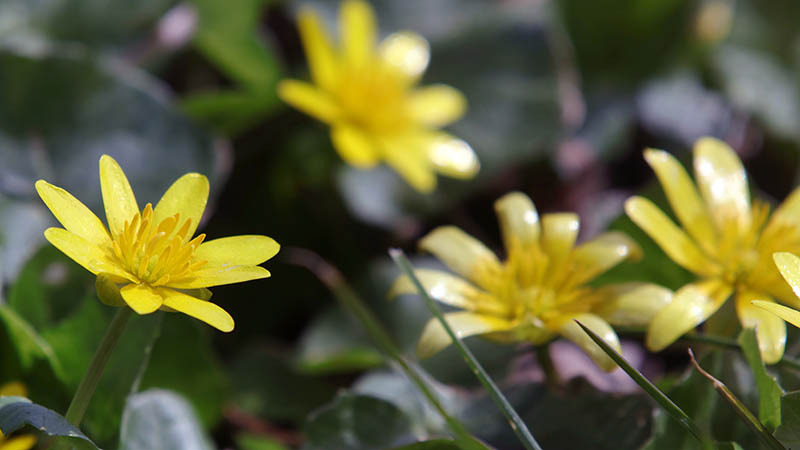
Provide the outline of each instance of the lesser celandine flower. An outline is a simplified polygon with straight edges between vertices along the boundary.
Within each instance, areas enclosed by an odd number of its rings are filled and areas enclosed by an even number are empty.
[[[298,27],[309,65],[313,84],[294,80],[283,80],[278,87],[278,94],[284,101],[331,126],[331,137],[334,147],[346,162],[360,168],[370,168],[383,161],[400,173],[413,187],[422,192],[432,191],[436,184],[435,172],[458,178],[472,178],[480,168],[477,158],[469,144],[437,129],[458,120],[466,111],[466,100],[460,92],[446,85],[415,87],[428,64],[429,52],[427,41],[418,34],[411,32],[394,33],[378,44],[376,18],[369,4],[361,0],[345,0],[340,8],[339,43],[332,41],[316,13],[309,9],[301,10],[298,19]]]
[[[36,437],[32,435],[24,435],[11,438],[4,438],[2,431],[0,431],[0,450],[27,450],[32,448],[36,443]],[[7,396],[14,396],[25,397],[27,392],[24,385],[18,382],[11,382],[0,386],[0,397]]]
[[[576,319],[591,329],[619,351],[618,337],[609,324],[632,325],[645,325],[658,310],[671,300],[671,291],[657,286],[643,283],[630,283],[593,288],[586,284],[625,259],[640,256],[640,248],[630,239],[620,232],[608,232],[580,245],[575,246],[580,224],[577,215],[570,213],[545,214],[540,218],[531,200],[524,194],[516,192],[505,195],[495,203],[507,257],[503,263],[484,245],[460,229],[452,226],[446,226],[435,229],[421,240],[420,247],[432,253],[460,276],[437,270],[423,269],[415,270],[427,292],[435,299],[463,310],[445,314],[446,319],[459,336],[481,335],[494,340],[505,342],[522,340],[540,344],[560,335],[572,340],[586,351],[598,365],[608,370],[615,368],[614,362],[574,323]],[[450,344],[451,340],[435,318],[426,325],[417,349],[422,357],[432,355]],[[392,288],[391,295],[416,292],[408,277],[400,277]]]
[[[711,316],[733,293],[737,314],[743,327],[755,327],[763,360],[772,364],[782,358],[786,337],[785,322],[750,303],[755,299],[771,302],[777,299],[785,303],[800,304],[781,277],[772,260],[772,254],[781,251],[800,252],[800,190],[796,190],[770,217],[769,205],[757,200],[751,203],[746,173],[738,157],[728,145],[714,138],[701,138],[694,146],[694,170],[698,191],[685,170],[675,158],[663,151],[649,149],[644,152],[645,159],[654,170],[683,229],[678,226],[650,201],[641,197],[632,197],[625,204],[627,215],[648,234],[675,262],[699,276],[699,281],[687,285],[675,293],[674,300],[655,317],[648,329],[646,344],[653,351],[661,350]]]
[[[157,310],[178,311],[199,319],[222,331],[229,332],[235,327],[232,317],[220,307],[208,301],[211,296],[210,287],[268,277],[270,272],[257,265],[276,255],[280,246],[269,237],[254,235],[227,237],[204,242],[205,234],[193,237],[205,208],[209,192],[209,183],[205,176],[195,173],[186,174],[174,182],[154,207],[149,203],[140,210],[125,174],[113,158],[104,154],[99,161],[101,187],[108,228],[82,203],[66,191],[42,180],[36,181],[36,188],[41,198],[64,228],[50,228],[45,231],[46,239],[65,254],[97,276],[98,297],[111,306],[128,306],[139,314],[149,314]]]

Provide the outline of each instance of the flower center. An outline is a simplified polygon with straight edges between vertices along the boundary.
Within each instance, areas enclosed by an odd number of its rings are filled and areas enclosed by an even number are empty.
[[[375,62],[370,66],[347,69],[341,77],[335,93],[341,106],[345,111],[349,119],[358,125],[374,132],[387,133],[402,131],[407,125],[409,121],[406,111],[405,102],[407,91],[407,84],[401,76],[394,70],[379,62]]]
[[[170,281],[185,278],[195,270],[208,262],[205,261],[192,261],[195,250],[205,238],[205,234],[201,234],[189,241],[187,236],[192,219],[186,219],[178,229],[180,214],[165,218],[158,224],[154,223],[152,204],[148,203],[141,213],[136,213],[131,220],[125,222],[124,231],[113,239],[113,252],[118,262],[143,283],[153,286],[164,285]]]

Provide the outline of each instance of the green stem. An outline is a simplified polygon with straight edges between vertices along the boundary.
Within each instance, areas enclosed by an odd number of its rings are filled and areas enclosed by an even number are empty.
[[[511,427],[524,447],[529,450],[542,450],[524,422],[517,413],[488,374],[469,349],[463,343],[454,332],[444,317],[442,312],[424,288],[414,272],[410,263],[401,250],[392,248],[389,252],[395,262],[410,279],[433,314],[437,319],[460,352],[469,367],[486,389],[494,401],[505,415]]]
[[[556,387],[560,385],[560,378],[553,362],[548,344],[544,344],[536,347],[536,354],[537,360],[544,373],[546,382],[551,387]]]
[[[325,284],[342,306],[357,318],[364,327],[370,337],[384,354],[390,357],[418,388],[423,395],[434,407],[446,422],[463,448],[470,450],[486,450],[485,446],[475,439],[468,431],[463,424],[449,414],[441,403],[437,395],[429,388],[427,383],[417,371],[403,356],[401,351],[379,321],[345,280],[339,271],[316,254],[308,250],[296,248],[283,250],[284,255],[289,255],[290,262],[306,268]]]
[[[104,368],[108,361],[132,313],[131,309],[127,307],[120,307],[108,327],[99,347],[96,351],[84,376],[80,383],[65,415],[66,419],[75,426],[78,427],[83,418],[100,379]]]

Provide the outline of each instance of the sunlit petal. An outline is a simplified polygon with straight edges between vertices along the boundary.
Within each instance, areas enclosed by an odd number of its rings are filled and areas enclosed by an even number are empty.
[[[45,238],[58,249],[70,258],[94,274],[106,272],[125,279],[134,280],[132,276],[114,262],[109,256],[107,252],[90,242],[66,230],[59,228],[50,228],[44,231]]]
[[[431,192],[436,186],[436,176],[429,158],[424,152],[425,149],[421,147],[414,148],[415,144],[407,139],[383,139],[381,142],[386,163],[396,171],[413,187],[417,190],[424,193]]]
[[[324,122],[332,123],[338,120],[342,117],[342,112],[340,108],[328,93],[311,84],[295,80],[282,80],[277,87],[278,96],[285,102],[298,109]]]
[[[508,314],[508,308],[501,301],[482,291],[463,279],[446,272],[429,269],[416,269],[414,272],[429,295],[436,300],[449,305],[475,312],[498,315]],[[394,282],[389,294],[390,297],[406,294],[417,294],[417,289],[407,276],[402,276]]]
[[[65,229],[101,247],[107,248],[111,246],[111,239],[105,227],[99,218],[81,202],[64,189],[55,186],[43,180],[38,180],[34,185],[41,199]]]
[[[108,223],[112,236],[118,236],[122,233],[125,222],[131,220],[135,214],[139,213],[139,209],[133,192],[127,178],[118,163],[111,157],[107,155],[103,155],[99,160],[101,189],[104,206]]]
[[[622,353],[618,337],[615,332],[607,322],[594,314],[586,313],[574,316],[568,320],[564,321],[560,328],[560,334],[582,348],[600,368],[609,371],[616,369],[616,364],[591,338],[575,321],[576,320],[595,333],[620,354]]]
[[[416,79],[424,72],[428,65],[430,56],[429,46],[427,40],[415,32],[406,31],[391,34],[380,43],[378,51],[383,61],[398,69],[412,80]]]
[[[270,276],[270,272],[262,267],[250,265],[243,265],[241,266],[207,266],[193,272],[188,278],[168,282],[167,286],[171,288],[182,289],[192,289],[210,287],[236,283],[258,279],[266,278]]]
[[[423,238],[419,244],[420,248],[433,254],[451,269],[472,281],[483,288],[487,288],[492,285],[492,281],[502,273],[502,267],[495,254],[479,241],[455,226],[444,226],[435,229]]]
[[[379,159],[377,144],[373,138],[361,128],[345,123],[339,123],[332,126],[331,136],[334,147],[342,158],[348,163],[356,167],[363,168],[369,168],[373,167],[378,163]]]
[[[234,328],[234,321],[230,314],[216,304],[196,298],[174,290],[160,288],[159,293],[164,299],[163,304],[168,307],[174,310],[188,315],[198,319],[224,332],[231,332]]]
[[[788,252],[781,252],[773,254],[773,258],[777,267],[781,274],[791,287],[796,296],[800,297],[800,258]]]
[[[779,206],[774,212],[772,216],[772,220],[780,221],[800,227],[800,187],[796,187],[790,194]]]
[[[694,165],[698,186],[707,205],[712,218],[719,229],[732,224],[738,225],[739,232],[743,232],[749,228],[751,222],[750,207],[750,200],[747,177],[740,160],[733,150],[725,142],[705,136],[697,141],[694,148]]]
[[[159,223],[168,217],[179,214],[179,228],[183,225],[185,221],[190,220],[190,225],[183,241],[190,240],[198,226],[206,205],[209,193],[209,183],[207,178],[203,175],[195,173],[188,173],[181,177],[172,184],[161,198],[153,211],[154,223]]]
[[[480,168],[480,164],[474,150],[464,141],[445,133],[432,133],[421,137],[420,145],[424,146],[424,151],[427,155],[434,169],[441,174],[454,178],[467,179],[474,177]]]
[[[270,237],[258,235],[239,235],[211,240],[203,243],[197,248],[194,255],[196,260],[203,260],[208,262],[209,266],[219,266],[223,267],[247,265],[257,265],[263,263],[277,254],[280,248],[279,244]]]
[[[666,288],[654,284],[638,282],[631,282],[604,286],[598,289],[597,293],[603,300],[593,311],[612,324],[620,326],[647,326],[658,313],[672,301],[673,292]]]
[[[343,54],[349,63],[355,66],[362,66],[370,62],[370,57],[376,48],[377,40],[377,28],[375,15],[373,9],[365,0],[346,0],[341,4],[340,15],[340,31]]]
[[[753,299],[771,303],[773,301],[767,295],[753,291],[744,291],[736,294],[736,310],[743,328],[755,328],[757,340],[762,358],[766,364],[774,364],[783,357],[786,341],[786,325],[783,319],[768,311],[752,304]]]
[[[573,254],[573,262],[576,267],[576,282],[581,283],[589,281],[613,267],[625,259],[639,259],[643,254],[638,244],[625,234],[620,232],[613,231],[602,234],[576,248]]]
[[[730,295],[732,291],[732,287],[717,279],[710,279],[686,285],[680,289],[674,294],[672,302],[668,304],[655,316],[648,329],[646,339],[646,347],[652,351],[660,351],[671,344],[682,335],[691,330],[704,321],[722,305]]]
[[[459,338],[501,331],[507,331],[513,328],[513,324],[509,321],[492,316],[477,314],[471,312],[462,311],[444,314],[445,318],[450,327]],[[422,358],[428,358],[453,343],[450,337],[437,319],[433,318],[428,322],[423,331],[417,347],[417,353]]]
[[[562,264],[566,261],[572,250],[578,235],[579,229],[579,219],[577,215],[573,213],[555,213],[542,215],[542,228],[541,243],[543,251],[550,257],[550,263],[548,269],[551,274],[559,270]]]
[[[663,188],[672,209],[687,232],[707,251],[714,248],[714,245],[717,241],[717,236],[706,206],[692,181],[683,166],[670,154],[659,150],[649,149],[644,152],[645,158],[656,174]]]
[[[410,115],[418,122],[431,127],[439,127],[447,125],[459,119],[466,112],[467,106],[466,99],[462,93],[454,88],[446,85],[429,85],[412,91],[408,99],[408,106]]]
[[[337,57],[329,35],[316,12],[309,8],[301,10],[298,17],[298,29],[309,66],[312,78],[316,84],[325,89],[329,89],[335,81],[338,64]]]
[[[718,271],[717,265],[705,256],[702,252],[683,230],[679,228],[652,202],[642,197],[635,196],[627,200],[625,204],[625,209],[628,216],[653,239],[672,260],[689,270],[698,274],[707,276],[712,275]]]
[[[785,321],[790,323],[796,327],[800,327],[800,312],[794,309],[771,301],[757,300],[753,300],[752,304],[773,314]]]
[[[528,196],[520,192],[513,192],[503,196],[495,202],[494,207],[497,214],[506,251],[510,254],[514,248],[524,249],[530,246],[537,245],[541,234],[541,227],[538,213],[534,204]]]
[[[162,296],[158,293],[156,289],[146,285],[136,284],[127,284],[120,289],[120,294],[127,305],[137,313],[141,315],[153,313],[161,307],[164,300]]]

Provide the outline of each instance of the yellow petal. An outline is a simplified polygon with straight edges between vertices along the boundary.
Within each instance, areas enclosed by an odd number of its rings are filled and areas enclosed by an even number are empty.
[[[790,323],[796,327],[800,327],[800,311],[788,307],[771,301],[753,300],[752,304],[769,312]]]
[[[186,242],[191,239],[198,226],[206,206],[209,193],[209,183],[207,178],[203,175],[195,173],[189,173],[182,176],[171,185],[161,198],[153,211],[154,223],[158,224],[163,220],[176,214],[180,215],[176,229],[180,229],[186,220],[190,220],[190,225],[184,240]]]
[[[433,167],[436,171],[446,176],[461,179],[469,179],[475,176],[481,167],[476,154],[469,144],[462,140],[445,133],[435,133],[421,138],[420,145],[424,146],[424,151],[428,156]]]
[[[111,240],[107,230],[99,218],[81,202],[64,189],[55,186],[43,180],[38,180],[34,185],[40,197],[59,222],[69,231],[80,237],[101,247],[110,247]]]
[[[331,133],[331,137],[334,147],[342,158],[349,164],[359,168],[369,168],[373,167],[378,163],[379,157],[376,143],[370,136],[370,135],[359,128],[346,123],[340,123],[333,126]]]
[[[96,278],[95,285],[97,294],[102,303],[114,307],[119,307],[127,305],[122,297],[114,276],[106,273],[99,273]]]
[[[736,308],[742,327],[755,329],[758,344],[763,361],[768,364],[773,364],[779,361],[783,356],[786,342],[786,326],[783,319],[751,303],[754,299],[768,303],[774,303],[767,295],[752,291],[737,293]]]
[[[436,177],[428,155],[424,152],[424,148],[417,146],[409,146],[409,144],[415,144],[406,139],[384,139],[380,141],[386,163],[396,171],[413,187],[420,192],[427,193],[432,191],[436,186]]]
[[[165,299],[159,294],[158,290],[146,285],[136,284],[127,284],[120,289],[120,293],[126,304],[138,314],[140,315],[153,313],[161,307]]]
[[[683,166],[670,154],[661,150],[647,149],[644,154],[646,160],[656,174],[663,188],[672,209],[687,232],[708,252],[714,250],[717,237],[706,206],[692,181]]]
[[[187,278],[168,282],[167,286],[171,288],[180,289],[194,289],[236,283],[258,279],[266,278],[270,276],[270,272],[262,267],[250,265],[243,265],[239,266],[208,266],[194,272]]]
[[[180,292],[174,290],[161,288],[159,290],[164,299],[164,305],[174,310],[188,315],[198,319],[224,332],[231,332],[234,328],[234,320],[224,309],[213,303],[195,298]]]
[[[10,396],[27,397],[27,391],[23,383],[17,382],[10,382],[0,386],[0,396]]]
[[[596,314],[602,317],[612,324],[620,326],[647,326],[659,312],[672,301],[673,291],[654,284],[637,282],[630,282],[598,288],[598,295],[604,299],[594,310]]]
[[[298,16],[298,29],[313,81],[324,89],[329,90],[335,82],[337,74],[338,61],[329,35],[316,12],[309,8],[303,8]]]
[[[684,231],[679,228],[656,206],[650,201],[644,198],[636,196],[627,200],[625,204],[626,213],[631,219],[635,223],[647,233],[672,260],[689,270],[700,275],[709,276],[715,274],[719,269],[717,265],[704,255],[697,246]]]
[[[776,220],[795,225],[796,226],[800,226],[800,187],[796,187],[790,194],[780,205],[774,212],[772,216],[772,221]]]
[[[99,162],[101,189],[107,220],[112,236],[118,236],[123,232],[125,222],[131,220],[135,214],[139,213],[139,209],[133,192],[127,178],[118,163],[111,157],[107,155],[102,155]]]
[[[618,337],[609,324],[601,318],[591,313],[585,313],[574,316],[569,320],[564,321],[559,330],[560,334],[582,348],[602,370],[610,371],[616,369],[616,364],[591,338],[575,321],[576,320],[595,333],[620,354],[622,353]]]
[[[458,338],[464,338],[469,336],[509,330],[513,328],[513,324],[509,321],[492,316],[462,311],[444,314],[445,319]],[[437,318],[433,318],[426,324],[419,341],[417,348],[418,355],[422,358],[427,358],[437,353],[453,342]]]
[[[430,56],[430,50],[427,40],[415,32],[404,31],[391,34],[380,43],[378,51],[383,61],[398,69],[403,73],[411,80],[416,80],[424,72],[428,65]]]
[[[506,250],[510,254],[514,248],[524,249],[532,245],[537,245],[541,232],[539,216],[534,204],[526,194],[519,192],[513,192],[503,196],[494,203],[494,207],[499,220],[501,232]]]
[[[31,449],[35,445],[37,441],[35,435],[24,435],[22,436],[14,437],[0,443],[0,450],[27,450]]]
[[[466,99],[461,92],[447,85],[440,84],[423,87],[410,92],[408,101],[409,114],[418,122],[431,127],[438,128],[454,122],[463,116],[466,111],[467,105]]]
[[[542,218],[542,228],[541,245],[543,250],[549,257],[548,273],[552,274],[558,271],[569,256],[576,240],[579,230],[579,220],[577,215],[573,213],[557,213],[553,214],[545,214]]]
[[[49,228],[43,233],[46,239],[59,250],[89,271],[94,274],[106,272],[127,280],[134,281],[135,279],[122,268],[118,266],[109,256],[107,252],[90,242],[66,230],[59,228]]]
[[[216,239],[202,243],[194,253],[195,260],[206,260],[210,266],[223,266],[221,267],[248,265],[257,265],[263,263],[277,254],[280,248],[279,244],[270,237],[258,235],[241,235]]]
[[[785,280],[791,287],[796,296],[800,297],[800,258],[791,253],[785,252],[781,252],[773,254],[773,258],[778,269]]]
[[[680,289],[674,294],[672,302],[665,306],[653,319],[648,329],[646,339],[646,347],[652,351],[659,351],[670,345],[681,336],[703,322],[723,304],[732,292],[732,287],[716,279],[710,279],[686,285]]]
[[[356,66],[362,66],[370,62],[371,57],[375,51],[377,39],[376,20],[373,9],[365,0],[346,0],[341,4],[340,15],[340,28],[341,42],[344,56],[349,63]]]
[[[415,273],[427,293],[436,300],[449,305],[465,309],[470,311],[496,315],[508,314],[508,309],[501,301],[477,288],[463,279],[443,271],[428,269],[415,269]],[[401,276],[394,283],[389,293],[390,297],[406,294],[418,294],[417,289],[407,276]]]
[[[451,269],[482,287],[489,290],[492,285],[502,276],[502,266],[495,254],[480,242],[457,227],[451,226],[443,226],[433,230],[420,241],[419,248],[433,254]]]
[[[593,279],[626,259],[641,259],[642,252],[638,244],[625,234],[620,232],[613,231],[604,233],[576,248],[573,254],[573,261],[576,267],[575,271],[576,283],[582,284]]]
[[[739,232],[744,232],[749,228],[751,221],[749,192],[746,174],[740,160],[733,150],[725,142],[712,138],[706,137],[698,140],[694,148],[694,165],[698,186],[708,207],[712,218],[716,224],[718,229],[722,229],[730,224],[737,224]]]
[[[278,83],[277,90],[278,95],[282,100],[295,108],[324,122],[329,123],[334,122],[340,118],[342,114],[340,108],[334,100],[324,91],[311,84],[295,80],[283,80]]]

